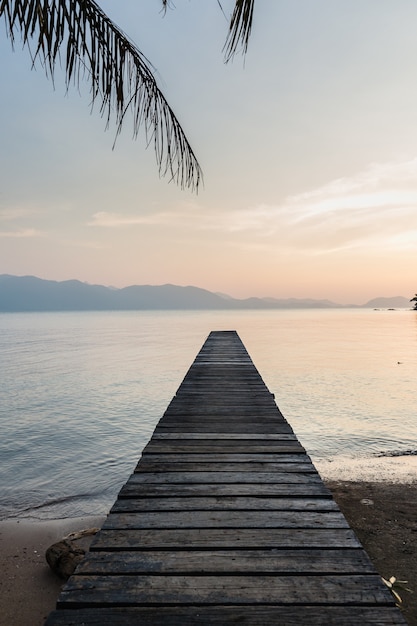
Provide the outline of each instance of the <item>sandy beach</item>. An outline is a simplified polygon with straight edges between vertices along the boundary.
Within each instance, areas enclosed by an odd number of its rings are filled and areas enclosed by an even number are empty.
[[[42,626],[49,612],[55,608],[56,601],[64,581],[51,571],[45,559],[45,552],[48,547],[71,532],[102,525],[103,518],[88,517],[60,520],[36,522],[24,520],[9,520],[0,522],[0,563],[1,567],[0,584],[0,626]]]
[[[377,482],[327,482],[337,503],[370,557],[378,574],[387,579],[394,576],[399,580],[406,580],[411,592],[399,591],[403,601],[401,607],[404,616],[410,626],[417,626],[417,482],[407,484],[401,483]]]
[[[417,626],[417,483],[327,481],[339,506],[370,556],[379,574],[387,579],[393,576],[400,580],[406,580],[414,593],[402,592],[402,609],[409,626]],[[13,520],[0,522],[0,561],[1,565],[0,588],[0,626],[41,626],[49,612],[53,610],[63,582],[49,568],[45,560],[45,550],[70,532],[101,525],[102,518],[77,518],[64,520],[43,522],[32,522],[24,520]]]

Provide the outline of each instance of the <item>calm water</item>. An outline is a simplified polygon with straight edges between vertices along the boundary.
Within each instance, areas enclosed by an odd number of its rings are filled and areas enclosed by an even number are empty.
[[[355,477],[359,467],[363,477],[395,478],[405,461],[416,460],[417,438],[417,313],[410,311],[322,310],[238,312],[120,312],[0,314],[0,427],[0,519],[11,516],[53,518],[106,513],[138,460],[140,453],[210,330],[236,329],[280,408],[325,477]]]

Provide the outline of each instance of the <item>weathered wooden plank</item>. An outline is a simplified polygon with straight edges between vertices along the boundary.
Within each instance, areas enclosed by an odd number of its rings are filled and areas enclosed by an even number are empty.
[[[170,405],[185,404],[185,405],[202,402],[208,402],[215,406],[225,404],[233,404],[237,406],[243,405],[258,405],[268,407],[277,412],[277,407],[273,395],[266,390],[252,389],[251,391],[248,387],[244,390],[234,389],[217,384],[211,389],[198,388],[194,385],[187,388],[181,386],[171,401]]]
[[[212,511],[218,510],[223,511],[229,510],[242,511],[258,510],[304,511],[340,511],[333,498],[294,497],[290,498],[264,497],[255,496],[249,497],[174,497],[170,495],[165,497],[152,497],[117,499],[111,510],[111,513],[149,511],[184,511],[189,510]]]
[[[136,497],[157,497],[170,495],[173,496],[198,496],[202,497],[211,496],[277,496],[296,497],[300,496],[311,497],[332,497],[326,486],[322,483],[312,484],[305,483],[297,484],[259,484],[255,483],[251,484],[242,483],[220,484],[213,483],[197,484],[181,484],[135,483],[131,478],[122,488],[118,496],[123,498]]]
[[[242,397],[238,402],[232,397],[228,398],[227,394],[223,395],[219,394],[216,400],[213,398],[207,398],[206,404],[202,402],[201,398],[190,398],[175,396],[171,401],[166,409],[166,413],[176,410],[177,411],[183,407],[188,411],[194,408],[197,410],[208,411],[212,410],[215,414],[219,409],[234,410],[235,412],[242,411],[259,411],[279,418],[280,414],[279,410],[273,398],[269,397],[263,399],[259,397],[252,398],[248,395]]]
[[[212,396],[215,401],[231,397],[238,402],[242,399],[249,399],[254,402],[258,401],[263,402],[274,402],[274,395],[268,391],[266,387],[260,386],[258,379],[246,378],[246,381],[225,381],[228,374],[224,371],[216,377],[212,377],[211,380],[200,378],[200,383],[194,379],[190,378],[185,380],[178,389],[175,396],[172,398],[177,399],[183,396],[187,399],[191,399],[196,395],[203,395]]]
[[[253,418],[241,419],[231,419],[225,422],[224,418],[218,420],[210,415],[206,415],[202,421],[201,418],[188,418],[180,416],[170,419],[165,418],[158,423],[157,428],[159,432],[183,432],[185,429],[190,432],[201,433],[205,436],[205,433],[215,430],[220,433],[226,432],[247,433],[261,433],[265,430],[277,433],[291,433],[292,431],[288,426],[275,419],[261,420],[254,422]]]
[[[175,401],[170,404],[164,416],[175,416],[187,414],[191,414],[195,416],[210,415],[216,414],[218,417],[226,415],[241,417],[259,415],[260,418],[280,419],[280,415],[275,405],[268,403],[240,403],[237,405],[233,402],[228,403],[224,402],[218,403],[213,403],[207,402],[206,404],[201,402],[186,403],[182,401]]]
[[[197,384],[202,381],[204,381],[207,375],[209,381],[219,381],[221,385],[226,385],[235,380],[242,386],[246,383],[261,386],[264,382],[259,374],[254,367],[249,356],[244,364],[223,363],[209,363],[206,358],[205,363],[195,360],[191,367],[186,374],[183,380],[184,383],[191,381]]]
[[[213,445],[222,446],[253,446],[257,447],[264,446],[300,445],[298,440],[294,434],[290,433],[284,433],[277,435],[263,438],[261,435],[243,436],[241,432],[236,435],[223,433],[205,433],[199,437],[190,433],[168,433],[164,435],[155,434],[152,438],[152,442],[157,444],[170,446],[179,444],[193,447]]]
[[[137,575],[152,574],[232,574],[249,573],[266,574],[271,573],[275,575],[295,574],[299,575],[317,573],[328,575],[333,574],[376,574],[374,568],[364,551],[359,549],[341,549],[314,550],[285,549],[281,550],[243,550],[181,551],[177,550],[133,552],[89,552],[77,568],[77,574],[113,574]]]
[[[171,548],[176,549],[209,550],[226,548],[228,549],[263,548],[267,549],[282,548],[356,548],[361,547],[353,531],[349,529],[241,529],[237,533],[235,529],[209,529],[158,529],[154,530],[140,529],[101,530],[94,539],[91,545],[91,551],[166,549]]]
[[[237,624],[245,626],[299,626],[303,624],[310,626],[405,626],[406,622],[397,608],[376,606],[309,606],[305,605],[289,606],[267,606],[263,605],[249,606],[177,606],[170,607],[126,607],[114,608],[74,609],[53,611],[44,626],[124,626],[178,626],[206,625],[223,626],[227,624]]]
[[[198,405],[204,397],[208,400],[205,401],[215,407],[224,405],[234,405],[238,408],[244,408],[257,407],[270,412],[276,415],[280,415],[279,407],[275,401],[274,396],[267,391],[262,392],[256,392],[252,395],[249,391],[237,393],[231,393],[226,389],[222,390],[221,386],[218,386],[218,393],[205,395],[203,391],[195,395],[185,394],[181,394],[181,388],[178,390],[177,395],[173,396],[166,409],[168,412],[172,408],[183,405],[186,406],[192,404]],[[208,408],[203,405],[202,408]]]
[[[259,398],[263,401],[270,400],[274,400],[274,394],[270,393],[266,386],[257,378],[253,378],[249,376],[244,377],[239,374],[229,380],[228,368],[224,368],[223,372],[219,372],[215,375],[203,375],[197,378],[193,377],[189,377],[183,380],[174,397],[175,398],[185,395],[192,397],[195,395],[206,395],[218,399],[226,396],[235,398],[237,402],[242,398]]]
[[[262,415],[256,413],[256,411],[249,411],[245,414],[236,410],[234,413],[230,410],[226,412],[231,421],[225,423],[225,416],[221,414],[210,411],[208,406],[208,410],[203,414],[208,423],[201,421],[201,415],[194,414],[193,411],[179,411],[172,414],[164,414],[159,421],[156,427],[157,430],[170,426],[179,428],[183,431],[194,432],[189,430],[188,426],[192,427],[198,424],[205,426],[211,427],[211,432],[218,432],[219,427],[221,427],[221,432],[234,432],[233,427],[240,423],[244,427],[258,429],[252,432],[293,433],[293,430],[289,424],[278,416],[269,412]],[[251,431],[242,430],[242,433],[251,432]]]
[[[241,397],[259,397],[263,400],[267,399],[274,400],[274,394],[270,393],[266,386],[256,378],[248,377],[242,379],[242,376],[232,378],[228,380],[229,375],[226,370],[222,373],[215,376],[200,376],[199,378],[189,377],[183,380],[174,397],[177,398],[185,394],[192,396],[195,395],[203,395],[212,396],[216,398],[224,396],[233,396],[238,402]]]
[[[246,388],[248,384],[251,384],[267,388],[259,372],[254,369],[253,363],[248,355],[249,367],[241,368],[228,365],[222,366],[221,365],[211,366],[207,364],[203,365],[195,361],[185,375],[182,384],[191,381],[195,384],[203,383],[207,379],[210,383],[211,379],[217,381],[219,378],[218,374],[221,373],[220,380],[222,385],[229,385],[234,381],[243,388]],[[223,375],[227,372],[227,376]]]
[[[224,432],[228,432],[227,426],[232,426],[241,423],[242,425],[256,427],[263,426],[259,432],[285,432],[292,433],[293,431],[290,425],[275,414],[269,411],[262,414],[257,414],[256,410],[249,410],[245,412],[231,409],[216,413],[209,408],[203,413],[197,413],[192,410],[181,410],[172,413],[167,413],[162,416],[157,427],[167,424],[175,425],[185,431],[188,423],[191,426],[199,422],[204,425],[201,421],[202,415],[209,421],[206,425],[211,426],[212,431],[218,432],[218,426],[223,426]],[[224,422],[226,414],[230,419],[232,423]],[[229,432],[235,432],[231,429]]]
[[[243,439],[215,438],[211,438],[204,436],[199,439],[183,438],[179,435],[166,439],[154,439],[145,447],[149,448],[158,447],[169,450],[170,448],[174,450],[179,447],[198,451],[199,448],[206,448],[210,447],[215,452],[215,448],[232,450],[236,449],[247,448],[256,450],[263,449],[272,453],[276,449],[280,450],[284,447],[289,447],[292,449],[302,447],[297,439],[290,435],[277,440],[259,439],[254,441],[247,439]]]
[[[198,425],[211,428],[211,433],[214,429],[217,432],[237,432],[233,429],[239,424],[242,428],[241,433],[260,432],[266,431],[279,433],[282,432],[293,433],[291,427],[276,416],[270,414],[256,415],[256,411],[247,411],[246,415],[241,412],[224,411],[220,411],[215,415],[210,411],[197,413],[192,410],[188,412],[181,410],[176,413],[164,415],[158,423],[158,428],[179,427],[184,431],[188,431]],[[252,428],[261,429],[257,431],[245,430]]]
[[[259,417],[260,422],[265,426],[265,431],[268,431],[268,424],[286,427],[288,432],[292,432],[291,426],[275,411],[258,407],[248,406],[238,406],[234,405],[219,407],[214,407],[208,403],[201,404],[197,407],[178,405],[171,410],[167,410],[161,417],[161,422],[178,420],[182,424],[184,418],[184,425],[188,419],[191,422],[205,416],[212,424],[212,421],[227,426],[224,420],[226,415],[233,421],[240,420],[244,423],[255,425],[258,423],[255,417]],[[217,427],[213,427],[213,431],[217,432]]]
[[[188,414],[192,413],[195,414],[215,414],[220,415],[223,413],[228,413],[245,416],[251,413],[259,413],[261,417],[268,417],[278,419],[282,419],[281,415],[276,405],[272,400],[269,402],[261,401],[255,402],[250,400],[249,398],[245,401],[234,402],[232,398],[228,399],[224,397],[215,401],[208,398],[196,398],[186,401],[177,397],[169,404],[164,415],[171,415],[183,413]]]
[[[152,576],[81,576],[73,575],[65,586],[58,600],[57,607],[73,605],[78,607],[104,604],[118,606],[160,604],[230,604],[322,604],[326,602],[332,604],[367,604],[392,605],[392,598],[388,590],[383,588],[377,575],[369,575],[273,576],[269,575],[249,576]]]
[[[218,472],[198,472],[188,471],[186,472],[166,472],[162,473],[154,472],[140,472],[132,474],[127,483],[138,484],[161,483],[173,485],[179,483],[183,483],[189,485],[196,483],[203,484],[208,484],[213,483],[217,484],[238,483],[249,485],[253,483],[264,485],[271,484],[322,484],[320,476],[315,473],[281,472],[228,472],[224,471]]]
[[[256,380],[250,380],[242,381],[234,380],[229,382],[223,376],[223,379],[217,378],[202,377],[198,379],[189,378],[184,380],[176,393],[177,398],[181,395],[186,394],[191,396],[198,395],[212,396],[217,398],[220,394],[234,397],[237,401],[243,396],[251,397],[254,396],[263,396],[269,394],[274,398],[265,385]]]
[[[180,442],[176,445],[172,444],[165,444],[150,442],[144,449],[143,453],[153,453],[158,454],[166,452],[185,453],[192,451],[209,454],[222,452],[223,453],[272,453],[294,453],[298,452],[304,454],[306,450],[297,442],[289,442],[277,443],[273,445],[257,446],[259,445],[245,445],[237,444],[229,446],[222,444],[206,444],[202,441],[199,446],[188,445],[185,441],[182,445]]]
[[[230,441],[240,441],[244,440],[246,442],[257,443],[260,441],[268,441],[275,440],[280,441],[297,440],[295,434],[291,434],[285,433],[281,434],[271,433],[254,434],[232,433],[219,433],[207,433],[203,436],[205,440]],[[191,440],[198,442],[201,438],[200,434],[186,432],[182,432],[181,435],[174,433],[161,433],[156,430],[152,436],[153,441],[164,440]]]
[[[234,422],[226,425],[224,421],[216,423],[212,423],[211,418],[206,418],[203,422],[199,421],[189,422],[187,425],[187,431],[193,432],[204,437],[206,432],[212,431],[214,427],[220,433],[226,432],[245,433],[259,433],[263,432],[264,424],[251,422],[246,423]],[[183,432],[184,426],[172,421],[167,421],[157,427],[159,432],[176,433]],[[269,423],[266,427],[270,430],[279,434],[283,430],[275,420],[273,423]],[[287,430],[284,432],[291,432]]]
[[[135,472],[237,472],[296,472],[312,474],[316,474],[317,471],[311,463],[284,463],[258,462],[254,461],[250,462],[238,462],[230,461],[229,455],[222,461],[214,461],[211,463],[206,457],[206,461],[193,461],[189,460],[187,455],[184,460],[182,454],[179,460],[173,461],[166,461],[162,460],[158,461],[149,460],[148,455],[142,458],[136,467]],[[163,454],[159,457],[163,460]]]
[[[270,528],[349,528],[346,520],[340,511],[299,511],[295,514],[291,511],[274,510],[250,511],[241,512],[232,510],[220,511],[207,511],[194,510],[190,511],[155,511],[149,512],[115,513],[108,516],[102,527],[104,529],[172,529],[179,528],[183,529],[202,528],[259,528],[263,529]]]
[[[190,399],[195,395],[203,395],[212,396],[216,401],[225,397],[233,397],[238,401],[242,398],[244,399],[249,398],[254,401],[274,401],[274,394],[269,391],[266,386],[261,383],[259,378],[248,375],[249,369],[246,369],[246,376],[240,372],[236,372],[237,376],[233,376],[229,379],[230,372],[228,366],[212,372],[209,377],[207,367],[205,376],[203,371],[202,375],[198,378],[191,376],[185,378],[173,397],[173,401],[183,395]]]
[[[200,463],[209,464],[215,467],[217,464],[227,470],[226,464],[232,464],[240,466],[242,471],[246,471],[246,468],[255,470],[259,467],[271,468],[271,471],[275,471],[282,467],[287,471],[296,470],[297,467],[304,467],[303,471],[308,471],[315,474],[317,471],[306,454],[299,453],[293,454],[284,453],[278,454],[236,454],[234,453],[212,454],[209,459],[205,453],[195,453],[191,452],[182,454],[180,460],[177,454],[173,453],[156,454],[148,453],[144,454],[140,459],[138,463],[137,468],[142,465],[148,467],[153,464],[164,463]]]

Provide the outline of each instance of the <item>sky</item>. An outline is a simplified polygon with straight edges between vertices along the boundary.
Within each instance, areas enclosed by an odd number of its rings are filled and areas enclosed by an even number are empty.
[[[0,274],[31,275],[53,280],[77,279],[85,282],[120,287],[135,284],[161,284],[192,285],[237,297],[326,298],[342,304],[361,304],[376,296],[413,296],[417,289],[417,3],[413,0],[257,0],[249,51],[225,65],[222,50],[229,25],[216,0],[176,0],[164,16],[159,0],[101,0],[97,2],[155,66],[158,83],[180,122],[204,171],[204,184],[196,195],[159,176],[152,147],[147,149],[143,133],[134,141],[128,119],[114,149],[115,127],[106,128],[97,106],[91,113],[89,85],[66,90],[63,74],[58,69],[54,86],[39,66],[33,71],[28,51],[17,41],[14,52],[0,20],[0,77],[1,83],[0,150]],[[227,17],[235,4],[232,0],[220,0]]]

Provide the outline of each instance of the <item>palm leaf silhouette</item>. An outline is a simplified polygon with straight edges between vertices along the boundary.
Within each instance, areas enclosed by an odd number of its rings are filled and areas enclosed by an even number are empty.
[[[143,126],[148,145],[153,144],[160,175],[167,175],[183,188],[187,187],[197,191],[202,178],[202,171],[182,128],[156,82],[152,65],[136,46],[111,20],[93,0],[0,0],[0,16],[5,17],[6,31],[13,45],[19,31],[23,42],[30,50],[33,64],[39,59],[48,74],[53,81],[58,61],[64,65],[67,89],[71,85],[79,86],[81,80],[89,80],[92,98],[91,106],[100,101],[100,111],[108,127],[112,118],[115,117],[116,139],[120,132],[128,111],[132,113],[134,138]],[[165,9],[168,1],[163,0],[162,4]]]

